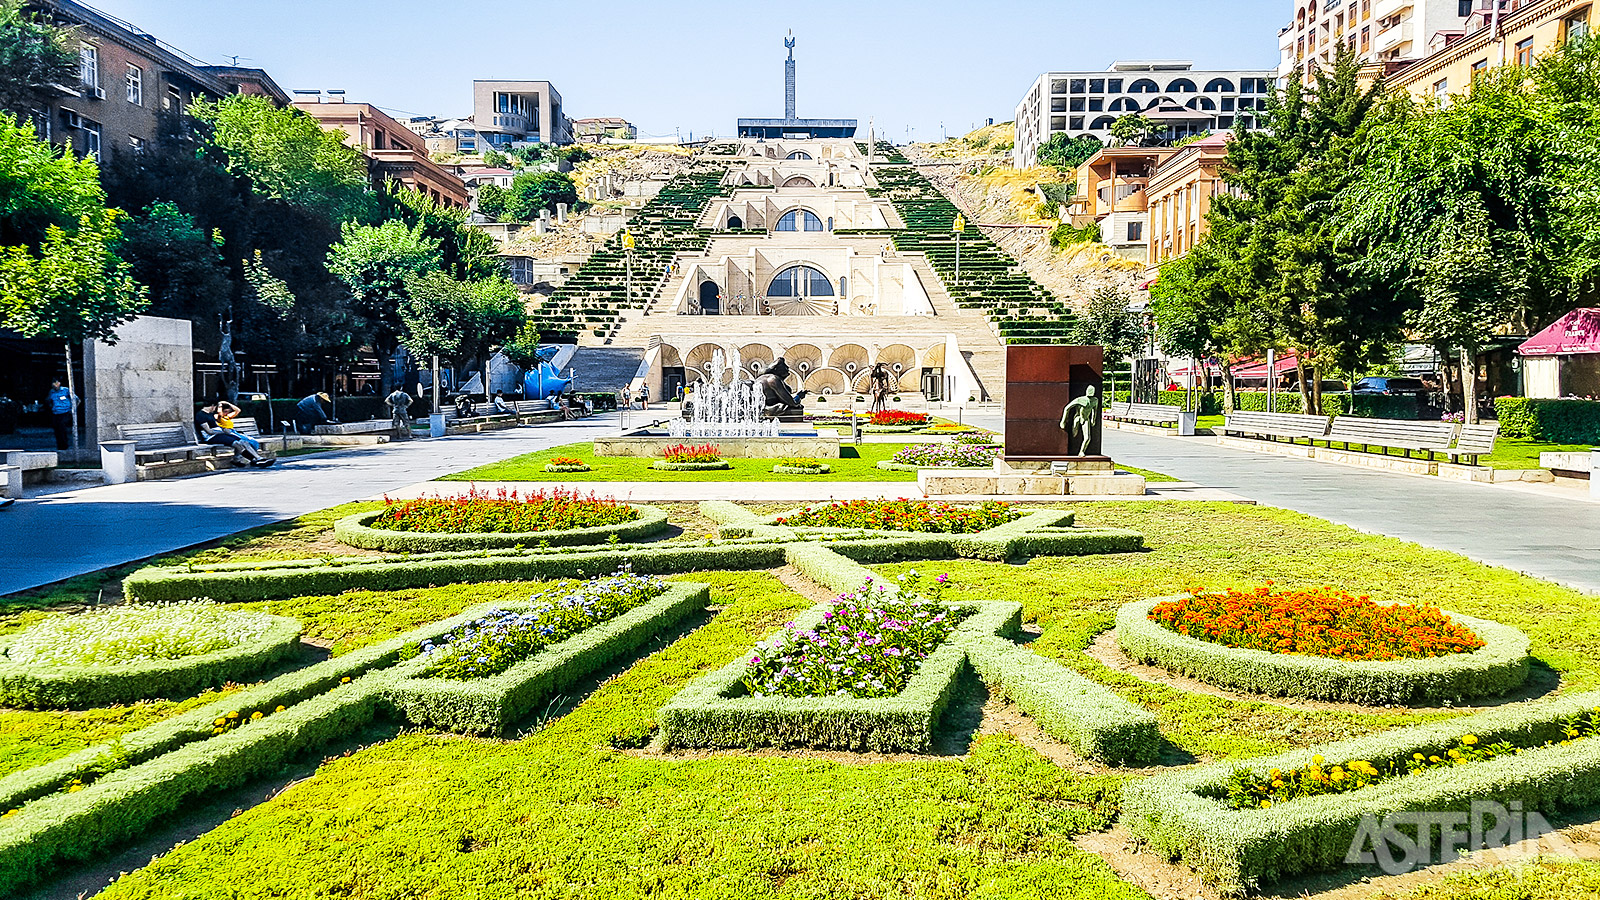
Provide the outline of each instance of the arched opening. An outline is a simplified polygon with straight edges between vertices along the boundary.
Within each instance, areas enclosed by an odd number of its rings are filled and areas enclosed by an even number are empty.
[[[1192,80],[1185,78],[1178,78],[1168,84],[1167,91],[1172,93],[1187,92],[1191,93],[1196,91],[1196,86]]]
[[[817,215],[806,209],[794,209],[782,215],[773,230],[781,232],[793,232],[797,231],[820,232],[824,230],[823,222]]]
[[[834,219],[830,216],[826,221],[826,230],[830,232],[834,231]]]
[[[1185,104],[1187,108],[1191,109],[1216,111],[1216,103],[1208,97],[1201,96],[1190,100]]]
[[[797,150],[790,153],[786,158],[790,160],[812,160],[813,158],[810,154],[802,150]]]
[[[1093,130],[1102,130],[1109,129],[1115,121],[1114,117],[1108,115],[1096,118],[1089,127]]]
[[[741,218],[736,215],[729,215],[727,221],[726,228],[729,230],[738,230],[743,228],[744,224]]]
[[[1160,89],[1157,83],[1147,78],[1142,78],[1132,82],[1128,89],[1128,93],[1158,93]]]
[[[1214,92],[1233,93],[1235,89],[1234,85],[1229,79],[1223,78],[1215,78],[1206,83],[1205,92]]]
[[[835,294],[831,279],[819,269],[805,264],[795,264],[781,271],[773,277],[766,291],[767,310],[773,315],[819,315],[831,308]]]
[[[714,281],[704,281],[699,288],[699,305],[702,315],[717,315],[721,314],[720,289]]]
[[[803,187],[812,188],[816,187],[815,182],[806,176],[798,175],[794,175],[785,180],[781,186],[786,188],[791,187]]]

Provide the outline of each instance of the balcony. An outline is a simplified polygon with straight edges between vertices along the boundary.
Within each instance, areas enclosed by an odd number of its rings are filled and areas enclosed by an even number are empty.
[[[1385,19],[1412,8],[1415,0],[1378,0],[1373,7],[1373,17],[1379,20]]]
[[[1374,51],[1381,54],[1395,49],[1412,41],[1412,24],[1408,20],[1389,27],[1379,32],[1373,46]]]

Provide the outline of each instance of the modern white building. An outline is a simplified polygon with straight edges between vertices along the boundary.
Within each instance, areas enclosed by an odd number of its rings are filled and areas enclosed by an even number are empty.
[[[1348,46],[1362,61],[1390,65],[1416,60],[1428,55],[1431,45],[1461,36],[1467,20],[1476,11],[1492,11],[1495,0],[1326,0],[1295,0],[1292,20],[1280,32],[1280,60],[1276,75],[1282,79],[1309,79],[1317,67],[1330,68],[1340,45]],[[1502,10],[1514,6],[1507,0]]]
[[[1046,72],[1037,78],[1016,108],[1014,162],[1019,168],[1034,165],[1038,147],[1058,133],[1074,137],[1091,136],[1107,143],[1114,120],[1129,113],[1139,113],[1161,125],[1165,137],[1173,138],[1255,124],[1255,111],[1271,90],[1273,72],[1265,70],[1195,70],[1192,61],[1118,61],[1102,72]]]

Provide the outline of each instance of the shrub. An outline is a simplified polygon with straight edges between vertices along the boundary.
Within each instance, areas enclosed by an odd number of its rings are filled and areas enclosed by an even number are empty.
[[[882,410],[871,414],[870,424],[878,426],[926,426],[930,421],[930,416],[926,414],[900,410]]]
[[[1359,417],[1416,420],[1422,416],[1422,408],[1416,396],[1397,395],[1332,393],[1324,393],[1322,397],[1323,413],[1331,416],[1350,415]]]
[[[498,674],[540,650],[649,601],[665,591],[665,582],[652,576],[636,576],[626,564],[610,577],[589,580],[573,587],[557,589],[532,596],[525,610],[494,609],[437,640],[421,642],[418,652],[429,661],[419,677],[470,679]]]
[[[666,462],[675,463],[711,463],[723,461],[719,446],[711,445],[698,445],[676,444],[663,449],[663,457]]]
[[[1495,400],[1496,415],[1500,423],[1500,436],[1557,443],[1600,445],[1600,400],[1570,399],[1539,399],[1516,397],[1500,397]]]
[[[956,433],[951,436],[952,443],[958,445],[970,445],[993,446],[999,444],[998,435],[991,432],[979,431]]]
[[[620,524],[640,517],[637,508],[620,501],[556,489],[547,493],[541,490],[526,494],[504,488],[491,492],[472,486],[467,494],[456,496],[434,496],[402,501],[385,498],[385,509],[367,526],[375,529],[406,532],[450,533],[530,533],[553,530],[567,530]]]
[[[808,475],[825,474],[831,472],[831,466],[813,458],[784,458],[773,466],[772,471],[777,474]]]
[[[1365,596],[1357,597],[1330,587],[1307,590],[1274,590],[1270,582],[1250,592],[1205,593],[1193,588],[1187,596],[1157,603],[1148,618],[1180,634],[1233,647],[1244,647],[1278,653],[1293,653],[1356,660],[1378,660],[1439,656],[1483,648],[1483,639],[1442,614],[1436,607],[1401,604],[1378,604]]]
[[[957,506],[953,504],[903,499],[893,501],[859,500],[845,501],[811,508],[792,515],[777,518],[774,524],[803,527],[812,526],[873,529],[957,534],[979,532],[1016,519],[1020,516],[1007,502],[986,501],[976,506]]]
[[[667,528],[667,513],[659,508],[639,505],[631,507],[636,517],[630,521],[593,527],[529,532],[438,533],[432,532],[404,532],[369,527],[369,523],[384,513],[377,511],[355,514],[334,522],[335,539],[352,546],[394,552],[413,553],[443,552],[478,549],[521,547],[532,545],[568,546],[598,543],[611,540],[636,540],[653,535]]]
[[[900,466],[914,468],[927,467],[990,468],[1000,453],[999,449],[986,443],[957,442],[953,443],[938,443],[910,444],[895,453],[887,462]]]
[[[1179,634],[1149,619],[1150,612],[1161,600],[1145,600],[1123,605],[1116,615],[1116,639],[1125,652],[1137,661],[1152,663],[1221,687],[1264,694],[1375,704],[1445,701],[1502,694],[1524,683],[1529,672],[1528,638],[1518,630],[1505,625],[1452,613],[1447,615],[1485,641],[1482,649],[1433,657],[1356,660],[1238,648]]]

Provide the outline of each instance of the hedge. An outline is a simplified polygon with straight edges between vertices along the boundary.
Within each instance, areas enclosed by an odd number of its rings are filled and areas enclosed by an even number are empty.
[[[1109,689],[1059,664],[1006,640],[993,637],[974,636],[964,640],[969,662],[991,690],[1012,700],[1049,735],[1068,744],[1082,756],[1115,765],[1154,763],[1163,745],[1155,715],[1126,700]]]
[[[972,611],[952,636],[926,657],[901,693],[885,698],[821,697],[756,697],[748,695],[742,683],[749,661],[744,655],[720,669],[691,683],[660,710],[658,718],[663,746],[670,748],[751,748],[761,746],[799,746],[879,752],[925,752],[932,746],[933,732],[953,694],[958,679],[966,669],[966,651],[957,634],[1014,634],[1020,623],[1020,604],[1005,601],[951,605]],[[817,627],[832,605],[820,605],[794,618],[795,626],[806,629]]]
[[[1130,657],[1222,687],[1261,694],[1373,704],[1412,703],[1501,695],[1521,685],[1529,674],[1528,637],[1514,627],[1449,612],[1447,616],[1474,631],[1487,645],[1475,651],[1434,657],[1385,660],[1351,660],[1232,647],[1179,634],[1147,618],[1150,611],[1162,598],[1127,603],[1117,612],[1115,636],[1119,644]]]
[[[657,460],[651,463],[650,468],[665,471],[713,471],[731,469],[731,464],[726,460],[699,462],[675,462],[667,460]]]
[[[1600,401],[1575,399],[1538,399],[1519,397],[1500,397],[1495,400],[1496,414],[1500,424],[1500,436],[1567,444],[1583,444],[1600,445]]]
[[[552,473],[567,473],[586,472],[591,471],[591,467],[586,464],[566,465],[560,465],[553,463],[548,463],[543,467],[545,472]]]
[[[930,426],[931,422],[926,423],[902,425],[877,425],[863,424],[861,429],[862,433],[879,434],[889,434],[922,433]]]
[[[1181,390],[1164,390],[1158,392],[1157,403],[1163,405],[1176,406],[1181,409],[1185,407],[1186,402],[1201,415],[1216,415],[1224,412],[1220,396],[1214,393],[1188,392],[1186,401],[1186,392]],[[1111,393],[1112,401],[1117,402],[1131,402],[1132,392],[1128,390],[1118,390]]]
[[[1420,419],[1424,411],[1415,395],[1398,395],[1326,393],[1322,396],[1323,413],[1331,416],[1352,415],[1359,417],[1411,420]]]
[[[383,702],[399,716],[418,725],[471,734],[500,734],[525,717],[541,702],[565,690],[585,677],[659,636],[691,613],[705,609],[711,600],[708,585],[672,582],[666,592],[651,601],[549,647],[497,675],[476,679],[427,678],[414,675],[402,677],[383,691]],[[414,671],[428,662],[420,659],[406,665]]]
[[[666,511],[656,507],[630,504],[637,516],[632,520],[611,525],[515,533],[480,532],[476,533],[416,532],[371,527],[371,523],[384,514],[385,510],[367,511],[339,519],[334,524],[333,532],[336,539],[350,546],[400,553],[413,552],[443,552],[492,548],[583,545],[603,543],[613,538],[620,541],[634,541],[657,534],[668,527]]]
[[[27,708],[93,708],[157,697],[184,698],[208,687],[219,687],[231,681],[241,682],[290,655],[298,646],[302,628],[298,620],[271,615],[266,633],[256,640],[202,654],[178,658],[100,665],[61,665],[23,664],[6,661],[0,644],[0,706]]]
[[[831,472],[831,466],[824,464],[816,466],[788,466],[779,464],[773,466],[771,471],[777,474],[800,475],[810,475],[827,474]]]
[[[1330,764],[1360,759],[1379,766],[1407,761],[1414,753],[1441,754],[1465,734],[1477,735],[1481,746],[1505,740],[1524,745],[1563,740],[1562,721],[1600,705],[1600,693],[1589,693],[1532,705],[1507,706],[1472,715],[1242,762],[1228,761],[1124,783],[1122,821],[1150,850],[1193,867],[1209,883],[1225,891],[1240,893],[1297,873],[1342,866],[1366,818],[1405,812],[1469,812],[1474,801],[1521,802],[1526,810],[1544,812],[1589,806],[1600,800],[1600,738],[1592,737],[1491,759],[1395,777],[1355,791],[1295,799],[1264,809],[1230,810],[1222,801],[1235,767],[1258,773],[1309,766],[1318,753]]]

